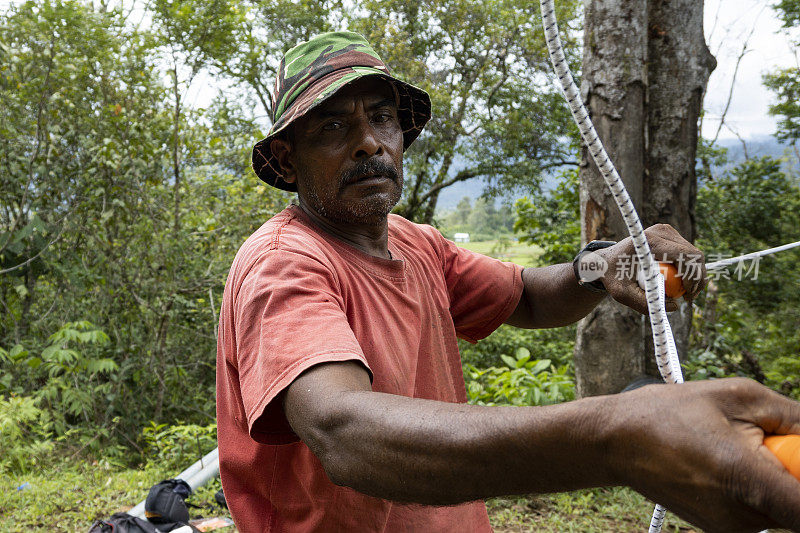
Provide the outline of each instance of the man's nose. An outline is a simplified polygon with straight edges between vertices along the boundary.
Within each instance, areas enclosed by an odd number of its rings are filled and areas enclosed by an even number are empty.
[[[382,155],[383,151],[383,146],[368,118],[366,117],[359,121],[355,128],[353,128],[354,142],[353,140],[352,156],[354,160],[359,160],[371,157],[377,155]]]

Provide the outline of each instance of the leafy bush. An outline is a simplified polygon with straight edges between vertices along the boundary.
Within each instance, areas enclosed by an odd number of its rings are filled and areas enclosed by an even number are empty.
[[[0,360],[5,359],[10,365],[11,372],[0,381],[0,391],[18,392],[31,391],[39,406],[50,413],[56,434],[64,434],[73,421],[98,422],[98,417],[104,413],[104,397],[111,392],[111,382],[106,378],[118,369],[117,362],[102,356],[102,349],[109,341],[107,335],[86,321],[67,323],[49,337],[48,343],[41,351],[25,349],[20,343],[8,351],[0,350]]]
[[[196,424],[178,425],[157,424],[152,421],[149,426],[145,427],[142,433],[146,446],[145,452],[149,462],[160,468],[177,471],[184,469],[217,446],[216,433],[217,426],[215,422],[204,427]]]
[[[550,405],[574,399],[575,388],[572,369],[569,364],[555,367],[549,359],[531,359],[531,352],[525,348],[517,348],[514,358],[507,355],[501,356],[507,366],[480,369],[470,364],[464,365],[468,399],[470,403],[481,405]]]
[[[573,358],[575,326],[550,329],[532,330],[526,330],[507,325],[502,325],[488,337],[474,344],[459,340],[459,348],[462,358],[462,362],[483,368],[491,366],[499,366],[503,364],[502,355],[515,354],[520,347],[529,350],[533,359],[550,359],[557,365],[564,365]]]
[[[28,472],[53,450],[55,445],[48,427],[50,426],[47,413],[38,407],[37,400],[31,397],[12,395],[8,397],[0,396],[0,440],[3,450],[0,456],[0,473],[24,473]]]
[[[795,250],[765,257],[757,263],[750,261],[739,272],[733,267],[712,277],[712,282],[698,300],[689,354],[684,362],[687,378],[704,379],[737,375],[753,378],[785,394],[800,398],[800,366],[796,362],[800,343],[800,264]],[[800,239],[800,183],[797,176],[782,170],[780,161],[766,157],[745,161],[712,178],[709,173],[698,193],[697,211],[700,248],[704,250],[709,261],[775,246]]]
[[[4,426],[10,433],[9,442],[15,442],[12,436],[23,430],[26,434],[25,440],[7,446],[4,438],[4,452],[21,459],[12,459],[14,469],[23,470],[36,463],[36,458],[43,456],[45,451],[54,451],[58,443],[75,446],[80,449],[112,456],[126,454],[119,446],[109,446],[108,441],[118,419],[108,416],[105,408],[107,395],[111,393],[112,383],[111,379],[118,367],[115,361],[103,356],[109,341],[105,333],[86,321],[66,323],[51,335],[43,347],[30,342],[15,345],[9,350],[0,349],[0,361],[5,371],[0,383],[0,393],[7,393],[9,398],[4,405],[8,412],[3,417]]]

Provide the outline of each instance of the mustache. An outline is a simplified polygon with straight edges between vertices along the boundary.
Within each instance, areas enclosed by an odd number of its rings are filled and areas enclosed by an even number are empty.
[[[342,174],[340,178],[340,184],[343,185],[356,181],[366,175],[375,175],[379,174],[391,178],[394,182],[399,182],[399,172],[395,167],[377,158],[373,158],[361,161],[352,168]]]

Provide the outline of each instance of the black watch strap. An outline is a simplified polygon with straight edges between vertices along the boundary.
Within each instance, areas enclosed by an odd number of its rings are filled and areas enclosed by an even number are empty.
[[[590,275],[595,262],[588,262],[583,261],[586,255],[594,251],[612,246],[617,243],[614,241],[605,241],[595,240],[588,243],[576,256],[573,261],[573,271],[576,279],[579,285],[593,292],[607,292],[602,280],[602,272],[600,277]],[[589,272],[585,271],[589,268]]]

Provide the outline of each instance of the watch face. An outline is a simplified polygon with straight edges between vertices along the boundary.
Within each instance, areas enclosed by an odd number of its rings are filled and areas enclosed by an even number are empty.
[[[577,265],[577,272],[579,280],[583,283],[590,283],[601,279],[608,269],[608,263],[602,256],[594,252],[590,252],[581,255],[578,260]]]

